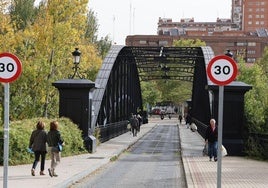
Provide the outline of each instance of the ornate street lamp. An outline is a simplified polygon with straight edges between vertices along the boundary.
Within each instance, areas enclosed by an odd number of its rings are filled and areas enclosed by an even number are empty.
[[[72,79],[77,76],[78,78],[82,79],[86,78],[84,76],[79,73],[79,68],[80,70],[79,66],[81,53],[79,50],[79,48],[75,48],[75,51],[72,52],[73,57],[73,61],[74,65],[72,68],[74,71],[73,75],[69,75],[69,78]]]
[[[225,54],[225,55],[230,57],[233,58],[233,53],[228,49]]]

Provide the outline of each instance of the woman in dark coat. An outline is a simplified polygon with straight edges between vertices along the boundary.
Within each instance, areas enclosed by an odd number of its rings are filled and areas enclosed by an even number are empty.
[[[47,135],[48,150],[49,150],[51,157],[51,168],[48,169],[49,174],[51,177],[55,177],[59,176],[55,173],[56,166],[60,163],[61,153],[61,152],[58,147],[58,144],[63,145],[64,145],[64,142],[61,136],[61,132],[59,130],[59,125],[57,121],[52,121],[50,124],[50,129]]]
[[[33,131],[31,135],[29,143],[29,148],[34,152],[35,158],[32,167],[31,172],[32,176],[35,176],[35,169],[39,161],[41,155],[41,162],[40,171],[40,175],[45,175],[44,173],[45,163],[45,159],[47,151],[46,147],[47,135],[46,131],[44,130],[45,124],[41,121],[39,121],[36,126],[36,130]]]

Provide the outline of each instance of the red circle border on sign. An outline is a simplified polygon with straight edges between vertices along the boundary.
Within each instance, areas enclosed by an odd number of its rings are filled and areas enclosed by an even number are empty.
[[[15,74],[11,77],[7,79],[1,78],[0,76],[0,82],[8,83],[11,82],[15,81],[20,75],[22,71],[22,65],[18,57],[13,54],[6,52],[0,54],[0,58],[4,57],[8,57],[12,58],[15,62],[17,66],[17,70]]]
[[[218,55],[220,56],[216,56],[210,60],[210,61],[207,68],[207,74],[211,81],[216,84],[220,86],[228,85],[230,83],[234,80],[235,80],[235,79],[237,75],[237,70],[238,72],[236,63],[231,57],[224,55]],[[231,63],[231,64],[233,68],[233,73],[231,77],[227,80],[223,81],[220,81],[214,78],[211,73],[211,70],[213,63],[221,59],[224,59]]]

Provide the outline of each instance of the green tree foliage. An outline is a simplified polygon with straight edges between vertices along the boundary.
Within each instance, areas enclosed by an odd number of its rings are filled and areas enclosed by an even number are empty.
[[[11,5],[9,8],[11,10],[9,10],[12,22],[14,25],[16,29],[21,30],[25,29],[27,25],[32,24],[36,15],[37,11],[37,10],[34,6],[34,0],[12,0]]]
[[[95,11],[90,10],[87,15],[86,27],[85,38],[90,42],[96,45],[98,50],[98,52],[102,59],[105,57],[109,50],[112,44],[111,40],[108,36],[102,37],[98,42],[97,38],[98,26],[97,22],[98,22],[97,18],[94,12]]]
[[[195,47],[206,46],[206,43],[202,41],[199,39],[182,39],[178,40],[174,40],[173,42],[173,46],[178,47]]]
[[[245,62],[239,61],[239,69],[238,80],[242,81],[248,84],[252,85],[253,88],[245,94],[245,114],[247,118],[248,124],[248,128],[250,132],[264,133],[268,133],[268,94],[267,96],[268,90],[268,79],[267,74],[260,64],[267,64],[267,55],[265,55],[263,59],[251,66],[246,66]]]
[[[26,22],[31,24],[26,24],[24,30],[15,30],[13,26],[21,24],[21,19],[11,19],[11,15],[6,11],[7,4],[0,2],[0,17],[3,22],[0,26],[0,37],[1,41],[0,46],[1,50],[10,52],[17,55],[21,61],[23,66],[23,72],[19,79],[15,82],[11,83],[10,96],[10,119],[13,120],[21,119],[44,116],[45,117],[54,117],[58,115],[58,90],[52,86],[52,83],[58,80],[68,78],[73,72],[73,60],[71,52],[77,47],[82,51],[80,66],[80,72],[84,74],[87,79],[94,80],[101,63],[101,61],[96,44],[94,44],[86,38],[87,22],[87,11],[88,0],[74,0],[70,2],[69,0],[51,0],[49,1],[44,1],[35,9],[39,11],[33,19],[25,18]],[[13,10],[20,10],[17,3],[13,3]],[[27,3],[33,2],[29,0]],[[16,12],[17,15],[22,15]],[[26,7],[19,7],[22,9]]]
[[[143,108],[146,109],[146,105],[148,104],[152,105],[152,106],[156,104],[156,102],[161,100],[162,99],[161,92],[155,88],[157,88],[157,83],[154,81],[149,81],[147,82],[141,82],[142,97],[143,101]]]
[[[264,76],[266,76],[267,78],[268,72],[268,47],[265,47],[263,55],[261,59],[257,63],[263,70]]]
[[[10,125],[10,130],[9,134],[10,138],[9,146],[10,144],[9,163],[10,165],[14,165],[30,163],[34,160],[34,156],[26,151],[29,145],[29,141],[30,137],[32,131],[36,129],[36,123],[40,120],[45,123],[45,129],[48,133],[49,129],[49,125],[51,121],[55,120],[59,122],[59,129],[61,133],[64,140],[65,144],[63,148],[62,156],[67,156],[85,153],[84,145],[83,140],[81,136],[82,132],[76,125],[66,118],[49,119],[43,118],[36,118],[32,119],[26,119],[19,121],[13,121]],[[0,152],[0,165],[4,164],[3,163],[3,150],[1,149]],[[3,139],[3,131],[4,130],[0,129],[0,135]],[[3,148],[3,142],[0,142],[0,149]]]
[[[85,37],[86,38],[92,43],[95,43],[97,40],[97,36],[98,28],[97,19],[93,10],[90,10],[87,14],[86,26]]]
[[[110,38],[107,36],[106,35],[103,39],[103,37],[96,43],[98,51],[99,51],[99,54],[102,58],[103,59],[106,55],[111,47],[112,43]]]

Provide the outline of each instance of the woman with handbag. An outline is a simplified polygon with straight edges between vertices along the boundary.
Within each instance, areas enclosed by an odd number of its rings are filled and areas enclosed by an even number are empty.
[[[58,129],[58,122],[56,121],[52,121],[50,124],[50,130],[47,135],[48,150],[49,150],[51,157],[51,168],[48,169],[49,174],[51,177],[55,177],[59,176],[55,173],[56,166],[60,163],[60,152],[61,152],[58,146],[59,144],[62,145],[63,145],[64,142],[62,138],[61,139],[61,134],[59,130]]]
[[[35,159],[34,160],[31,171],[32,176],[35,176],[35,169],[39,161],[41,155],[40,175],[45,175],[44,171],[45,165],[45,159],[47,151],[46,147],[47,135],[46,131],[44,129],[45,125],[42,121],[38,121],[38,122],[36,125],[36,130],[33,131],[30,137],[29,145],[29,149],[34,152]]]

